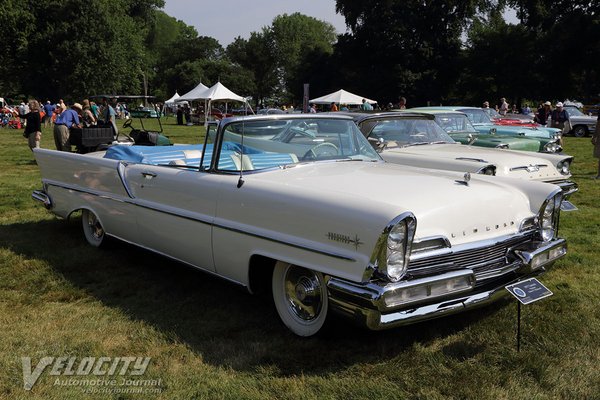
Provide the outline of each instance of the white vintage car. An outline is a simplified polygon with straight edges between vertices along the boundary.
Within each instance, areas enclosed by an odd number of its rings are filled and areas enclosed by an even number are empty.
[[[384,160],[394,163],[419,167],[499,176],[557,184],[563,191],[562,211],[577,210],[566,198],[578,190],[578,186],[571,180],[570,166],[574,157],[567,155],[496,149],[463,145],[453,140],[440,125],[457,125],[470,124],[465,114],[452,111],[430,111],[416,112],[406,111],[371,114],[352,113],[354,118],[361,131],[380,153]]]
[[[538,274],[566,253],[566,241],[557,235],[562,191],[554,185],[444,171],[432,171],[386,163],[380,158],[349,117],[322,116],[305,114],[229,118],[222,120],[215,134],[206,135],[205,144],[156,147],[114,146],[103,152],[80,155],[36,148],[35,156],[42,173],[43,188],[32,195],[58,216],[66,218],[81,209],[84,236],[92,246],[101,246],[110,235],[246,286],[251,293],[270,289],[281,320],[295,334],[306,336],[317,333],[330,312],[337,312],[370,328],[381,329],[446,315],[488,303],[505,293],[504,285]],[[275,135],[260,135],[263,128]]]

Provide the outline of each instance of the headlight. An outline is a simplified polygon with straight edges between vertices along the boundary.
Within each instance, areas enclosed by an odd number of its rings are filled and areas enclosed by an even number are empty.
[[[553,142],[548,142],[544,147],[544,152],[553,153],[558,153],[558,152],[562,151],[562,147],[557,143]]]
[[[564,160],[566,161],[562,161],[557,164],[557,170],[563,175],[569,175],[570,173],[570,161],[568,160]]]
[[[412,244],[416,228],[416,219],[412,213],[408,212],[400,215],[390,222],[383,231],[378,241],[371,260],[371,263],[376,265],[377,271],[387,279],[393,282],[397,282],[405,276],[408,267]]]
[[[558,232],[558,225],[560,209],[560,205],[562,200],[562,193],[558,192],[546,200],[542,206],[538,217],[541,237],[543,241],[549,241],[555,238]]]
[[[482,174],[490,176],[495,176],[496,174],[496,166],[492,165],[489,165],[481,169],[476,173],[481,174]]]

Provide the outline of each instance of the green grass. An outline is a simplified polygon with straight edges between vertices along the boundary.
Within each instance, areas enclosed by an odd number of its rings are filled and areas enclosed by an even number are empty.
[[[48,368],[30,393],[23,389],[21,356],[33,357],[34,366],[43,356],[112,357],[140,356],[153,358],[143,379],[162,379],[162,392],[157,395],[141,394],[85,395],[90,398],[237,399],[355,399],[359,398],[460,399],[600,399],[600,274],[598,270],[600,249],[599,182],[590,178],[597,173],[589,139],[565,138],[566,153],[577,156],[572,170],[581,190],[571,198],[581,210],[562,214],[561,235],[569,240],[569,254],[540,279],[554,292],[554,296],[523,308],[522,352],[515,352],[516,304],[509,299],[486,308],[412,326],[381,332],[369,332],[335,317],[322,335],[307,339],[296,338],[281,325],[268,298],[253,297],[233,285],[129,245],[117,243],[108,250],[93,249],[84,242],[79,219],[59,220],[29,198],[32,191],[40,187],[40,173],[20,131],[1,129],[0,134],[0,324],[0,399],[78,399],[84,397],[79,387],[56,387]],[[174,142],[199,142],[203,131],[200,127],[176,127],[170,119],[164,129]],[[53,148],[52,132],[45,129],[41,146]]]

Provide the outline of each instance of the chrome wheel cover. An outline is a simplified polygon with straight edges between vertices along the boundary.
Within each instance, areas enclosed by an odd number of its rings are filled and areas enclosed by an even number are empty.
[[[299,267],[290,265],[287,269],[284,278],[284,290],[288,307],[292,315],[297,319],[301,321],[310,322],[320,315],[323,303],[323,298],[326,294],[324,292],[324,287],[316,274],[309,270]]]

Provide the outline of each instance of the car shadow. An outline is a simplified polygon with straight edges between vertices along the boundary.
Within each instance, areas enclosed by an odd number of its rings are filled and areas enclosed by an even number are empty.
[[[390,330],[375,332],[367,330],[339,317],[330,318],[326,328],[315,337],[300,338],[289,332],[279,320],[271,299],[267,296],[251,296],[245,289],[208,274],[135,246],[115,241],[106,249],[96,249],[86,243],[81,232],[80,217],[69,221],[52,219],[35,222],[4,225],[0,233],[0,245],[24,257],[43,260],[58,274],[108,307],[117,308],[133,320],[140,320],[153,326],[171,340],[184,343],[207,363],[242,371],[254,371],[261,368],[276,369],[279,375],[320,374],[345,369],[356,363],[377,363],[394,358],[416,345],[426,346],[439,339],[448,337],[464,330],[471,324],[496,312],[499,307],[487,307],[453,316]],[[459,359],[466,359],[484,350],[485,346],[459,344],[443,350]]]

